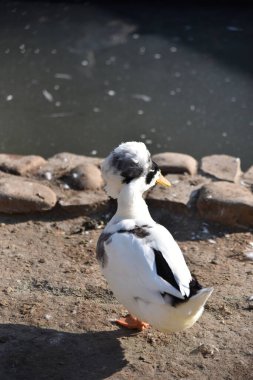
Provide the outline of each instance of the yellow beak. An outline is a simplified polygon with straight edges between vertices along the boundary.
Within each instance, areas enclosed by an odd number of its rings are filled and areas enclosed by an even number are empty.
[[[160,175],[160,176],[156,181],[156,183],[166,187],[170,187],[171,185],[171,184],[164,176]]]

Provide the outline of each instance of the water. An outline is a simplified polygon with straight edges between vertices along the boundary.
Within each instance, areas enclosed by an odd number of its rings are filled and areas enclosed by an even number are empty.
[[[0,152],[25,154],[39,154],[48,157],[58,152],[67,151],[82,154],[104,156],[121,141],[138,140],[144,141],[152,152],[173,151],[188,153],[197,158],[214,153],[225,153],[240,157],[244,168],[253,163],[253,101],[252,71],[253,29],[251,8],[186,6],[170,7],[158,2],[152,5],[112,2],[75,3],[5,1],[1,3],[0,22]]]

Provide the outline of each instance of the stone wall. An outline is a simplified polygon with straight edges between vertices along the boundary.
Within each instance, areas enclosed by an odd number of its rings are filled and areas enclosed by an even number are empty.
[[[199,163],[192,157],[185,154],[164,152],[153,156],[153,160],[159,165],[163,173],[173,185],[170,189],[157,186],[146,194],[146,199],[149,204],[158,209],[168,210],[168,212],[198,216],[207,221],[212,221],[231,226],[240,226],[253,227],[253,165],[243,174],[240,165],[240,159],[225,155],[215,155],[204,157]],[[103,189],[103,181],[101,176],[100,165],[103,159],[66,153],[60,153],[46,160],[39,156],[23,156],[0,154],[0,213],[12,214],[46,212],[57,207],[68,210],[78,210],[85,213],[94,210],[98,211],[110,206],[109,200]]]

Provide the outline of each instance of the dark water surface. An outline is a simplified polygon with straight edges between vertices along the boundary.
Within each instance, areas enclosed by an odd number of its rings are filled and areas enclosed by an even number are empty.
[[[153,153],[170,150],[192,154],[195,158],[214,153],[226,153],[241,157],[244,169],[253,163],[253,15],[252,8],[235,6],[212,7],[186,6],[170,7],[158,2],[148,5],[144,3],[112,2],[71,3],[24,1],[2,1],[0,7],[0,151],[24,154],[36,153],[47,157],[61,151],[104,156],[119,142],[129,140],[140,140],[145,142]]]

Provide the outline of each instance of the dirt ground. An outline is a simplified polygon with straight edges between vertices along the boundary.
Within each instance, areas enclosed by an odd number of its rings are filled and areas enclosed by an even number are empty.
[[[194,327],[184,332],[168,335],[150,329],[140,333],[130,332],[115,325],[113,320],[127,311],[115,300],[100,272],[95,256],[95,246],[102,227],[101,220],[56,211],[52,213],[34,216],[0,216],[0,262],[1,267],[0,296],[0,380],[34,380],[47,379],[54,380],[105,379],[178,379],[203,380],[207,379],[246,380],[253,379],[253,343],[252,318],[253,302],[249,297],[253,295],[253,261],[245,260],[244,252],[252,250],[253,236],[249,231],[228,231],[219,226],[212,226],[187,218],[172,218],[165,214],[159,219],[168,226],[185,254],[189,267],[203,285],[213,286],[215,290],[202,317]]]

